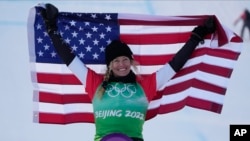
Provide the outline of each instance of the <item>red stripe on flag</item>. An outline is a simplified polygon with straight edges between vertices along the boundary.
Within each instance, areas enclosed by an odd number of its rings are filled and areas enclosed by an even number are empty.
[[[176,33],[156,34],[122,34],[120,35],[120,39],[128,44],[146,45],[155,44],[170,44],[186,42],[190,36],[191,33],[189,32],[184,32],[180,33]]]
[[[91,101],[88,95],[86,94],[70,94],[64,95],[52,93],[46,92],[40,92],[38,93],[39,97],[39,102],[52,103],[62,104],[77,103],[91,103]]]
[[[165,95],[177,93],[187,89],[191,87],[197,88],[203,90],[205,90],[219,94],[224,95],[226,91],[226,89],[222,87],[217,86],[213,84],[209,83],[196,79],[189,79],[191,80],[183,81],[182,82],[169,86],[168,86],[163,90],[163,94]]]
[[[193,65],[189,67],[187,67],[179,71],[173,78],[173,79],[177,77],[184,76],[184,75],[189,74],[198,70],[204,72],[211,74],[217,75],[220,76],[229,78],[230,77],[232,73],[232,69],[222,67],[208,64],[202,63],[198,63],[200,64]]]
[[[65,124],[81,122],[94,123],[94,118],[93,113],[80,113],[64,114],[47,113],[44,113],[40,112],[39,114],[38,112],[39,119],[38,123],[44,123],[61,124]]]
[[[78,79],[78,78],[71,74],[58,74],[42,73],[37,73],[37,82],[40,83],[58,84],[62,84],[75,85],[81,85],[81,83]]]
[[[194,108],[198,108],[209,111],[217,113],[221,113],[222,107],[222,105],[220,104],[209,101],[203,100],[204,99],[199,99],[191,97],[188,97],[185,99],[174,103],[162,105],[159,107],[153,109],[149,109],[147,112],[146,118],[147,120],[151,119],[159,114],[164,114],[169,113],[180,110],[181,109],[188,105],[189,106]]]
[[[172,59],[172,58],[174,54],[170,54],[166,55],[156,55],[158,56],[150,55],[133,55],[135,60],[139,62],[141,66],[142,65],[148,66],[155,65],[161,65],[165,64]]]
[[[226,59],[237,60],[240,54],[239,52],[236,52],[228,50],[218,48],[214,49],[210,48],[199,48],[198,50],[197,48],[191,57],[192,58],[193,56],[197,56],[208,55],[212,56]]]
[[[192,97],[188,97],[187,100],[186,104],[191,107],[198,108],[210,111],[217,113],[221,113],[222,107],[222,105],[214,102],[209,101],[202,99],[200,99]]]
[[[177,17],[174,19],[156,20],[158,19],[153,20],[147,19],[149,20],[143,20],[127,19],[121,19],[121,17],[118,21],[119,24],[122,25],[153,25],[157,26],[158,24],[158,26],[162,25],[169,26],[183,26],[194,25],[198,25],[203,23],[206,18],[207,20],[207,16],[203,16],[203,19],[195,17],[192,17],[196,19],[178,19],[178,17]],[[185,16],[179,16],[179,18],[183,17]],[[190,17],[186,16],[186,17],[191,18],[191,15]]]

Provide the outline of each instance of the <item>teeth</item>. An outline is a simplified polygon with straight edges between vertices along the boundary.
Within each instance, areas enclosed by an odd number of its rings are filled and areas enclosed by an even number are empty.
[[[119,69],[119,71],[124,71],[126,69]]]

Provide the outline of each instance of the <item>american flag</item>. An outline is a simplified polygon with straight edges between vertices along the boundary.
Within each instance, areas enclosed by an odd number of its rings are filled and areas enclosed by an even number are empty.
[[[72,51],[77,56],[85,63],[87,67],[100,74],[105,72],[104,52],[105,46],[115,39],[120,39],[128,44],[133,52],[135,59],[140,63],[137,73],[142,74],[149,74],[153,73],[159,69],[172,58],[175,53],[181,48],[188,39],[193,28],[198,25],[203,23],[209,15],[193,16],[170,16],[116,13],[82,13],[60,12],[58,19],[58,30],[63,38],[65,43],[69,44]],[[241,52],[242,44],[241,38],[219,22],[216,17],[217,30],[215,34],[206,36],[205,43],[198,45],[191,57],[180,72],[179,72],[166,84],[164,89],[160,90],[150,103],[147,114],[147,120],[152,118],[159,114],[164,114],[179,110],[187,106],[217,113],[221,113],[224,99],[230,78],[236,62]],[[28,37],[30,57],[31,71],[34,95],[34,122],[40,123],[61,124],[65,124],[83,122],[93,123],[94,121],[92,104],[90,99],[85,91],[85,87],[66,66],[58,56],[46,31],[44,23],[40,13],[42,7],[36,6],[30,9],[28,21]]]

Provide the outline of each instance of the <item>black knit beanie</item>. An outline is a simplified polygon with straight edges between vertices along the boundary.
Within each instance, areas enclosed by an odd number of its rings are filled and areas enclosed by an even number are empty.
[[[105,55],[106,65],[109,66],[110,62],[117,57],[121,56],[125,56],[131,59],[132,61],[133,57],[132,58],[133,53],[132,52],[126,43],[124,43],[119,40],[113,40],[105,49]]]

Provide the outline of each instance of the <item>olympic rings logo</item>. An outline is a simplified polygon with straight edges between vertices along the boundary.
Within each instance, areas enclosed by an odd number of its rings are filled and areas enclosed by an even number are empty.
[[[130,84],[121,83],[117,83],[114,85],[108,84],[107,91],[106,89],[107,94],[111,97],[117,97],[118,95],[122,95],[123,97],[128,98],[132,97],[136,92],[136,87],[134,85]],[[119,85],[121,86],[118,86]]]

